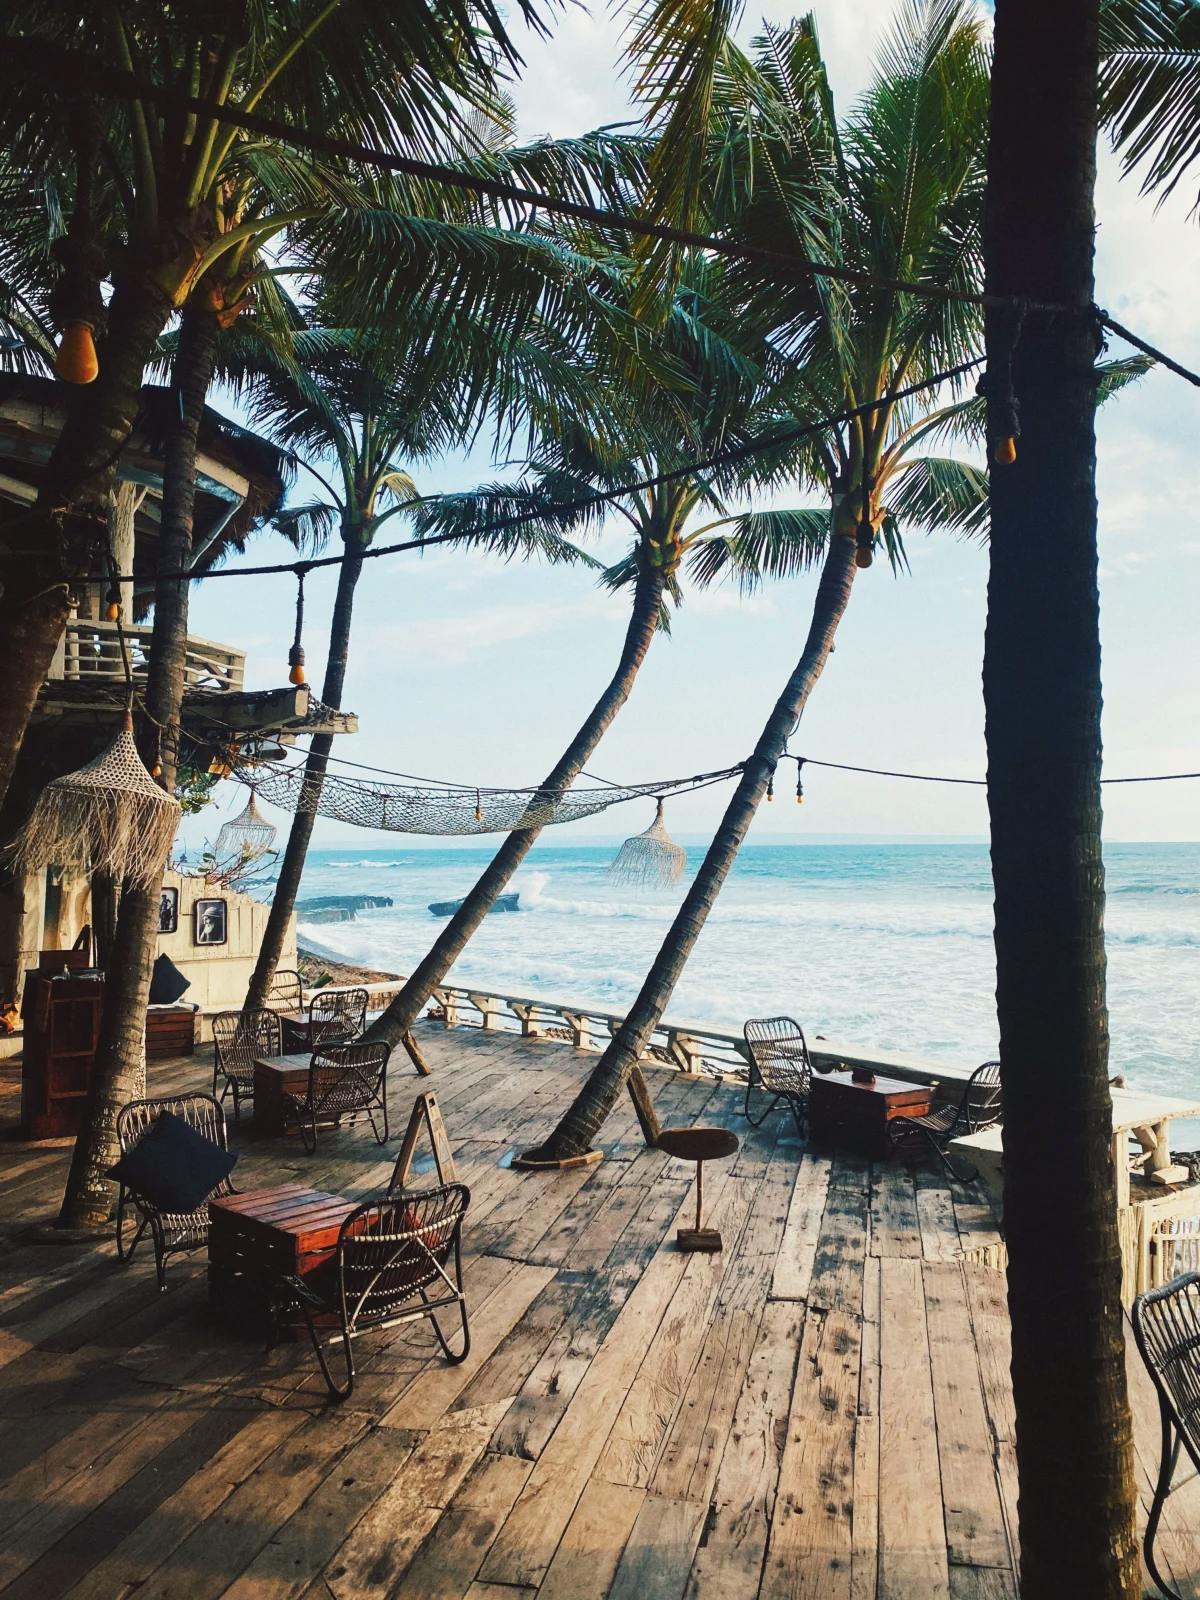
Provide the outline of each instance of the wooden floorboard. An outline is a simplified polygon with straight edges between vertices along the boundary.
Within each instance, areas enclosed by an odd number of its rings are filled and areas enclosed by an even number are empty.
[[[978,1259],[997,1238],[985,1204],[941,1173],[803,1150],[786,1115],[750,1129],[736,1088],[652,1068],[646,1074],[663,1125],[705,1122],[737,1131],[740,1151],[705,1171],[706,1219],[724,1234],[720,1255],[680,1255],[673,1235],[694,1213],[694,1167],[644,1147],[631,1103],[624,1100],[603,1132],[601,1165],[555,1176],[521,1174],[509,1158],[546,1136],[596,1057],[549,1042],[421,1024],[431,1081],[397,1067],[389,1087],[392,1140],[381,1150],[364,1128],[325,1132],[311,1158],[295,1138],[256,1142],[248,1113],[230,1132],[241,1190],[297,1181],[359,1198],[386,1184],[415,1095],[435,1090],[472,1200],[463,1241],[473,1340],[467,1363],[447,1366],[422,1324],[362,1339],[356,1392],[346,1407],[330,1407],[307,1345],[286,1343],[268,1354],[209,1314],[203,1252],[171,1261],[167,1294],[158,1295],[149,1255],[120,1266],[109,1241],[80,1247],[47,1243],[70,1147],[0,1141],[0,1600],[206,1600],[534,1600],[1014,1600],[1017,1500],[1004,1278]],[[1180,1490],[1163,1521],[1162,1560],[1187,1597],[1200,1597],[1200,1483]],[[1153,1389],[1131,1359],[1142,1514],[1158,1459]],[[206,1053],[150,1066],[150,1093],[209,1086],[211,1063]],[[0,1116],[15,1116],[17,1073],[0,1067]],[[419,1152],[413,1181],[431,1182],[430,1153]]]

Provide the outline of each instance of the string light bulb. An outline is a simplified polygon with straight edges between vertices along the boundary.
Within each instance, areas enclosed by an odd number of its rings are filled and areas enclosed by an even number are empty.
[[[803,758],[797,758],[797,775],[795,801],[797,805],[803,805],[805,798],[802,780],[802,770],[804,763]]]
[[[769,777],[766,796],[769,803],[774,801],[774,771],[773,769],[770,777]]]
[[[1006,435],[998,440],[993,453],[993,460],[996,465],[1007,466],[1014,464],[1017,458],[1016,440],[1014,436]]]
[[[76,320],[67,323],[55,357],[54,369],[58,377],[66,382],[78,385],[87,385],[94,381],[98,374],[99,366],[92,326],[86,321]]]
[[[295,686],[302,686],[306,683],[305,664],[305,653],[302,646],[295,644],[289,649],[289,682]]]
[[[477,790],[474,812],[474,819],[477,824],[483,823],[483,815],[480,791]]]
[[[121,597],[116,585],[111,585],[106,594],[106,616],[108,621],[115,622],[119,620],[121,609],[120,603]]]

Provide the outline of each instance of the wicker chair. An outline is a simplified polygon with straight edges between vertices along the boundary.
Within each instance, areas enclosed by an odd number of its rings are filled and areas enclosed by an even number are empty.
[[[470,1197],[468,1187],[457,1183],[428,1190],[373,1200],[360,1206],[342,1222],[335,1258],[305,1280],[294,1277],[279,1279],[275,1287],[274,1314],[295,1306],[301,1311],[331,1397],[338,1403],[350,1397],[356,1379],[352,1340],[369,1331],[428,1318],[445,1357],[454,1365],[465,1360],[471,1344],[462,1272],[461,1227]],[[436,1317],[439,1311],[457,1309],[461,1324],[462,1349],[455,1354]],[[346,1369],[344,1386],[335,1381],[321,1337],[329,1344],[341,1342]]]
[[[1169,1497],[1181,1449],[1185,1449],[1197,1473],[1200,1473],[1200,1273],[1190,1272],[1139,1296],[1133,1304],[1132,1319],[1138,1349],[1154,1383],[1158,1396],[1162,1431],[1159,1474],[1145,1532],[1143,1549],[1147,1568],[1159,1589],[1172,1600],[1182,1600],[1178,1593],[1167,1584],[1155,1563],[1154,1544],[1163,1507]]]
[[[799,1131],[803,1132],[807,1121],[807,1107],[812,1077],[812,1065],[803,1031],[794,1018],[782,1017],[751,1019],[745,1023],[744,1032],[749,1058],[744,1111],[752,1126],[759,1127],[781,1100],[787,1103]],[[756,1116],[752,1108],[752,1096],[757,1089],[770,1098]]]
[[[189,1251],[207,1243],[209,1223],[207,1199],[237,1193],[233,1185],[225,1178],[198,1209],[188,1213],[164,1213],[121,1183],[116,1214],[116,1242],[119,1259],[128,1261],[148,1228],[154,1244],[158,1288],[166,1292],[166,1256]],[[196,1131],[226,1150],[227,1144],[224,1114],[217,1098],[200,1092],[130,1102],[119,1111],[115,1130],[122,1154],[136,1147],[163,1111],[170,1111],[188,1123]],[[136,1215],[137,1224],[130,1238],[126,1233]]]
[[[980,1131],[998,1122],[1002,1115],[1002,1105],[999,1061],[988,1061],[975,1070],[966,1084],[959,1099],[939,1105],[925,1115],[896,1117],[887,1124],[893,1151],[916,1139],[923,1139],[953,1177],[962,1182],[969,1182],[978,1176],[974,1168],[962,1169],[955,1166],[949,1154],[949,1146],[953,1139]]]
[[[306,1149],[311,1155],[316,1149],[318,1124],[366,1112],[378,1144],[386,1143],[389,1131],[386,1091],[386,1074],[390,1048],[386,1043],[355,1043],[327,1045],[314,1052],[311,1058],[305,1097],[284,1094],[284,1115],[294,1117],[299,1125]],[[376,1122],[376,1112],[382,1116],[382,1134]]]
[[[274,1010],[300,1012],[304,1007],[303,984],[298,972],[287,969],[279,969],[274,973],[269,986],[265,1003]]]
[[[361,1038],[365,1031],[368,994],[366,988],[322,989],[313,996],[309,1005],[308,1046],[315,1051],[326,1045],[351,1043]]]
[[[226,1012],[216,1015],[213,1020],[214,1060],[213,1095],[217,1097],[220,1080],[225,1079],[219,1097],[222,1102],[232,1092],[235,1120],[240,1120],[240,1106],[242,1099],[254,1097],[254,1063],[257,1058],[279,1055],[282,1051],[281,1021],[273,1010],[265,1007],[241,1012]]]

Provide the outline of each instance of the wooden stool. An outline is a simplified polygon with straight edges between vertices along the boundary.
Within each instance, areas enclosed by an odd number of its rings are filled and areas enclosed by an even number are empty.
[[[696,1224],[694,1229],[684,1228],[677,1230],[677,1245],[683,1251],[718,1252],[724,1247],[719,1230],[702,1227],[702,1181],[703,1165],[706,1160],[728,1157],[739,1150],[739,1140],[736,1134],[725,1129],[702,1127],[686,1127],[662,1131],[658,1139],[658,1147],[677,1159],[694,1160],[697,1166],[696,1197]]]

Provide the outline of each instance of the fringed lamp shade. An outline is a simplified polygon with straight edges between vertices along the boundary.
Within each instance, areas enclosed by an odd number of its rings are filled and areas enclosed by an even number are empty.
[[[40,795],[29,818],[6,851],[15,871],[41,870],[48,866],[85,867],[146,889],[157,886],[182,815],[179,802],[153,781],[134,743],[130,716],[113,743],[85,767],[51,781]]]
[[[277,830],[272,824],[262,817],[257,808],[255,791],[251,789],[248,801],[243,811],[222,826],[217,837],[214,856],[219,867],[224,868],[248,865],[268,852],[274,843]]]
[[[657,801],[655,818],[651,826],[642,833],[626,840],[610,865],[609,874],[619,882],[657,887],[667,887],[679,881],[686,865],[686,851],[671,839],[665,828],[663,799]]]

